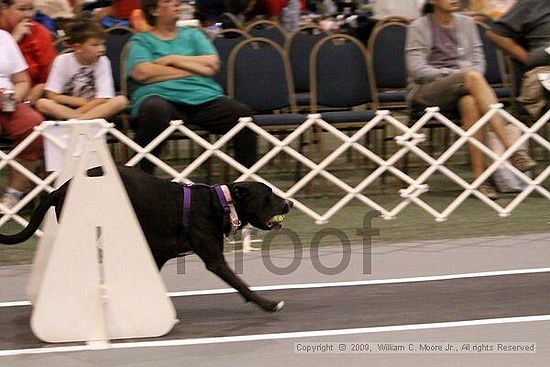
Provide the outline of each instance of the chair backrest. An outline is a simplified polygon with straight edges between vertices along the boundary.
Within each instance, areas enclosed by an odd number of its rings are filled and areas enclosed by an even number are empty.
[[[231,51],[241,42],[251,37],[246,32],[239,29],[226,29],[217,34],[212,41],[218,53],[220,61],[220,68],[213,78],[223,87],[224,91],[227,91],[227,65]]]
[[[121,52],[134,32],[133,29],[126,27],[112,27],[106,30],[106,56],[110,59],[113,75],[115,90],[120,92],[121,86],[121,76],[120,72],[121,60]]]
[[[67,42],[69,38],[68,36],[63,36],[61,37],[57,37],[54,41],[54,47],[57,53],[57,54],[61,54],[65,53],[68,48],[69,50],[69,44],[68,46]]]
[[[308,92],[310,87],[310,55],[313,48],[317,42],[328,35],[322,28],[316,25],[308,25],[299,28],[289,36],[285,45],[285,50],[288,56],[290,63],[296,92]]]
[[[370,61],[378,89],[405,89],[407,85],[407,77],[405,59],[405,45],[407,29],[407,24],[403,22],[387,22],[376,26],[368,40],[368,48],[371,53]]]
[[[494,21],[494,19],[490,16],[484,13],[476,12],[465,12],[464,14],[469,16],[473,18],[476,22],[482,23],[486,25],[491,25]]]
[[[249,24],[246,28],[247,33],[248,33],[253,37],[260,37],[269,39],[277,43],[282,47],[286,44],[287,32],[277,23],[271,21],[265,20],[260,20]]]
[[[126,43],[120,53],[120,59],[119,68],[118,72],[121,77],[120,82],[120,93],[130,99],[131,92],[129,88],[128,78],[125,77],[127,72],[126,70],[126,66],[130,45],[129,43]]]
[[[368,63],[369,52],[359,40],[348,35],[340,34],[334,34],[326,37],[317,43],[312,52],[310,59],[310,76],[311,108],[312,112],[316,112],[319,105],[329,107],[348,108],[365,104],[372,104],[373,109],[378,109],[378,101],[375,82]]]
[[[381,19],[377,22],[377,26],[380,25],[380,26],[387,23],[402,23],[406,25],[408,25],[409,24],[411,20],[405,17],[399,16],[388,16],[388,17]]]
[[[252,108],[257,113],[269,113],[289,106],[292,112],[297,111],[293,93],[293,85],[289,62],[282,48],[272,40],[261,38],[250,38],[237,45],[230,54],[228,66],[228,95]]]
[[[520,94],[520,90],[523,77],[527,69],[524,64],[523,64],[518,61],[507,55],[504,56],[505,62],[506,67],[509,73],[509,83],[511,91],[512,99],[512,104],[514,104],[516,99]]]
[[[221,21],[223,29],[228,29],[235,28],[244,30],[244,28],[242,22],[237,15],[234,14],[229,12],[225,12],[220,15],[220,23]]]
[[[502,85],[505,79],[503,78],[504,60],[500,50],[496,46],[496,45],[486,38],[486,34],[489,28],[485,23],[476,22],[480,38],[482,42],[486,62],[486,66],[485,77],[490,85]]]

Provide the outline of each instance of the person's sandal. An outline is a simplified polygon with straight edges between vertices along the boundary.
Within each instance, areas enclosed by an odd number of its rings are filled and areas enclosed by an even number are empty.
[[[509,161],[512,165],[520,171],[523,172],[529,171],[537,165],[536,161],[535,161],[528,155],[527,151],[522,149],[517,151],[509,157]]]
[[[495,189],[491,185],[487,184],[484,183],[479,186],[478,191],[487,197],[492,200],[496,200],[498,199],[498,195]]]

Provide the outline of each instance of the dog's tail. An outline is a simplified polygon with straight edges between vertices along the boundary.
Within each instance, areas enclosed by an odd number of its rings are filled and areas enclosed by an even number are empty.
[[[59,189],[42,198],[37,208],[33,212],[27,226],[23,230],[18,233],[10,235],[0,234],[0,244],[10,245],[14,245],[25,241],[31,237],[39,227],[49,208],[57,204],[62,195]]]

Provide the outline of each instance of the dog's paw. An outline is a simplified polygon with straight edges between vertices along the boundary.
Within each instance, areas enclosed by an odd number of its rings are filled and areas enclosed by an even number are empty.
[[[274,313],[280,311],[284,306],[285,305],[284,301],[275,302],[265,299],[257,299],[252,301],[257,304],[259,307],[265,311]]]
[[[262,308],[266,311],[274,313],[279,311],[283,308],[285,304],[284,301],[279,301],[281,302],[271,302],[268,304],[262,306]]]
[[[285,305],[284,301],[279,301],[281,302],[278,302],[272,310],[272,312],[276,312],[281,310],[284,306]]]

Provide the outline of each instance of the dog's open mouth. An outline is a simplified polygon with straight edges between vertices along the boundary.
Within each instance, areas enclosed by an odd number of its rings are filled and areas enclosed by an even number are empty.
[[[266,222],[266,226],[270,229],[281,229],[282,227],[282,223],[284,219],[284,215],[283,214],[279,214],[274,216],[269,220]]]
[[[274,222],[272,221],[268,221],[266,224],[266,226],[270,229],[281,229],[282,227],[283,226],[279,223]]]

